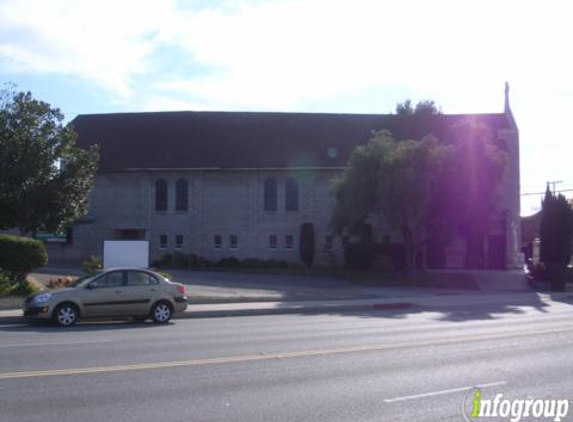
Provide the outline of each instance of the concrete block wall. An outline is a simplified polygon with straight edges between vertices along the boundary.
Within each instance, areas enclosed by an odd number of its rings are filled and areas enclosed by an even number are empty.
[[[166,252],[194,253],[210,259],[218,259],[231,256],[241,259],[250,257],[284,260],[299,264],[299,234],[301,224],[309,222],[315,225],[316,247],[315,262],[318,266],[328,263],[323,252],[326,236],[332,234],[330,226],[331,214],[335,201],[331,193],[331,180],[340,170],[298,171],[274,170],[232,170],[140,171],[98,174],[90,199],[90,209],[88,215],[75,225],[73,245],[51,245],[51,253],[56,261],[80,261],[93,254],[102,255],[103,240],[116,238],[118,230],[134,229],[144,231],[145,237],[150,243],[150,260],[158,259]],[[264,180],[273,176],[277,181],[277,211],[264,211]],[[298,183],[298,211],[285,211],[285,181],[292,176]],[[180,177],[188,181],[188,209],[184,211],[175,211],[175,183]],[[155,211],[155,181],[160,178],[166,179],[168,186],[168,205],[165,211]],[[340,238],[334,237],[334,252],[339,255],[336,262],[342,263],[342,242]],[[268,241],[271,234],[277,237],[277,248],[271,248]],[[215,248],[214,235],[222,236],[222,248]],[[238,242],[236,249],[231,248],[230,239],[232,235],[237,236]],[[184,236],[181,249],[176,247],[176,235]],[[161,235],[167,236],[167,245],[164,249],[160,244]],[[287,248],[286,236],[293,236],[292,248]]]
[[[341,169],[303,170],[177,170],[155,171],[146,170],[99,174],[91,194],[89,213],[74,226],[74,245],[48,245],[52,261],[80,261],[93,254],[102,255],[103,240],[116,238],[118,230],[127,229],[143,230],[150,243],[150,260],[158,259],[166,252],[178,251],[200,255],[212,260],[233,256],[240,259],[252,257],[264,259],[278,259],[299,264],[299,235],[301,223],[314,223],[316,244],[315,265],[330,265],[331,261],[325,252],[326,236],[333,235],[330,225],[331,213],[336,201],[331,192],[332,179],[341,173]],[[521,263],[519,252],[520,243],[519,234],[519,139],[517,127],[499,131],[498,137],[506,143],[510,158],[499,189],[501,199],[496,214],[492,219],[492,234],[501,234],[499,222],[505,219],[507,263],[508,269],[519,268]],[[455,239],[447,249],[446,267],[451,268],[463,268],[465,264],[465,239]],[[264,182],[269,176],[277,179],[277,211],[264,211]],[[368,221],[372,224],[374,240],[380,242],[387,235],[392,243],[401,241],[400,233],[390,231],[379,217],[374,216]],[[298,211],[285,211],[285,182],[291,176],[298,184]],[[168,206],[166,211],[155,211],[155,180],[164,178],[168,184]],[[175,182],[182,177],[188,182],[188,210],[175,211]],[[333,236],[333,253],[337,264],[344,264],[342,240],[339,236]],[[220,235],[222,240],[221,248],[214,248],[214,235]],[[269,238],[272,234],[277,237],[277,248],[270,248]],[[231,248],[230,236],[238,236],[237,248]],[[286,246],[286,236],[293,236],[292,250]],[[159,241],[162,235],[167,236],[167,246],[162,248]],[[184,236],[181,248],[176,247],[177,235]]]

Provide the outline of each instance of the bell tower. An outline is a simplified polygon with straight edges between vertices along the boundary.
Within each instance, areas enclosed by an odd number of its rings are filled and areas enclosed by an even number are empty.
[[[506,81],[504,93],[504,114],[507,123],[505,127],[498,130],[498,136],[505,144],[508,155],[508,159],[502,180],[503,188],[503,193],[500,199],[500,204],[505,216],[506,254],[506,267],[508,270],[513,269],[521,269],[523,265],[521,253],[520,194],[520,168],[519,145],[519,131],[510,106],[509,94],[510,90],[509,83]]]

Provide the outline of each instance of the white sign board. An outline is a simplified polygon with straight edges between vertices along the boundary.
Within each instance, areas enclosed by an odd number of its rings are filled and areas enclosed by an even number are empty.
[[[143,241],[117,240],[111,241],[107,240],[104,241],[103,264],[104,269],[119,267],[128,267],[147,268],[149,265],[149,241]]]

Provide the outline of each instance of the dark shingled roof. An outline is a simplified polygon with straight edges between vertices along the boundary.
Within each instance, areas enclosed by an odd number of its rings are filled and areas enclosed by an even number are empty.
[[[496,133],[497,129],[509,127],[505,114],[449,115],[434,116],[420,123],[399,115],[329,114],[305,113],[238,112],[161,112],[79,115],[71,122],[78,134],[77,145],[85,149],[95,143],[100,144],[100,171],[135,169],[215,168],[277,168],[300,167],[343,167],[355,145],[366,143],[371,136],[371,130],[389,129],[397,139],[418,139],[429,132],[446,142],[452,141],[451,126],[461,119],[470,117],[486,124]]]

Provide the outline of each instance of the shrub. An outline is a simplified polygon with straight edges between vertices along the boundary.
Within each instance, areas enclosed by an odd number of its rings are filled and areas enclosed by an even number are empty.
[[[403,245],[399,244],[373,243],[361,242],[359,243],[352,243],[348,244],[344,251],[345,255],[346,265],[354,269],[359,269],[361,270],[373,268],[374,259],[386,261],[384,265],[387,269],[400,270],[405,269],[405,250]]]
[[[325,244],[322,251],[322,254],[326,263],[328,267],[334,268],[337,267],[337,259],[336,254],[334,250],[331,245],[329,245]]]
[[[73,282],[74,282],[74,278],[72,276],[68,275],[68,276],[53,278],[50,279],[47,284],[49,288],[62,288],[66,287]]]
[[[174,268],[204,268],[208,267],[212,265],[210,261],[202,257],[195,254],[186,254],[178,251],[173,253],[166,253],[160,258],[152,262],[151,266],[161,268],[165,267]]]
[[[242,264],[245,268],[256,269],[262,268],[266,268],[268,264],[267,261],[257,258],[247,258],[243,260],[242,259]]]
[[[393,270],[402,270],[406,268],[406,252],[404,244],[384,243],[380,244],[376,243],[378,244],[373,244],[373,256],[387,256],[393,264]]]
[[[267,268],[280,268],[278,269],[288,268],[289,266],[288,262],[287,262],[283,260],[275,260],[271,259],[266,261]]]
[[[216,262],[215,266],[223,268],[240,268],[243,266],[241,261],[234,257],[225,257],[227,258],[223,258]]]
[[[534,280],[539,281],[546,281],[546,277],[547,279],[545,264],[541,262],[538,263],[533,265],[532,265],[530,270],[530,274],[533,278]]]
[[[346,263],[348,266],[354,269],[369,269],[372,267],[373,255],[372,247],[370,244],[362,243],[351,243],[346,246],[344,251]]]
[[[32,283],[31,283],[26,280],[25,279],[23,283],[19,283],[13,287],[12,291],[10,293],[11,295],[22,296],[27,296],[36,292],[39,291],[38,287]]]
[[[6,271],[0,270],[0,297],[13,295],[18,296],[26,296],[30,294],[34,293],[38,290],[36,286],[26,280],[20,283],[15,284],[10,277]]]
[[[278,268],[289,268],[289,263],[283,260],[267,260],[256,258],[247,258],[240,260],[235,257],[225,257],[213,262],[201,256],[194,254],[187,254],[180,252],[176,252],[172,254],[167,253],[161,258],[152,262],[151,266],[158,268],[192,268],[197,269],[204,268],[253,269]]]
[[[48,259],[46,250],[44,244],[39,240],[28,238],[9,235],[0,235],[0,267],[6,271],[12,283],[19,283],[24,284],[26,274],[32,270],[46,265]]]
[[[315,240],[314,227],[312,223],[303,223],[300,228],[300,243],[299,247],[300,255],[302,261],[309,269],[312,265],[314,260],[315,246]]]
[[[552,291],[564,291],[567,279],[567,267],[563,266],[562,263],[556,262],[545,262],[545,272],[546,280],[550,283]]]
[[[91,274],[96,272],[97,271],[102,269],[103,267],[101,258],[98,256],[92,255],[87,259],[82,262],[82,271],[86,274]]]
[[[174,252],[171,256],[170,263],[171,261],[171,266],[175,268],[189,268],[191,263],[190,255],[177,251],[178,252]]]
[[[8,295],[12,288],[12,283],[8,273],[0,268],[0,297],[3,296]]]

